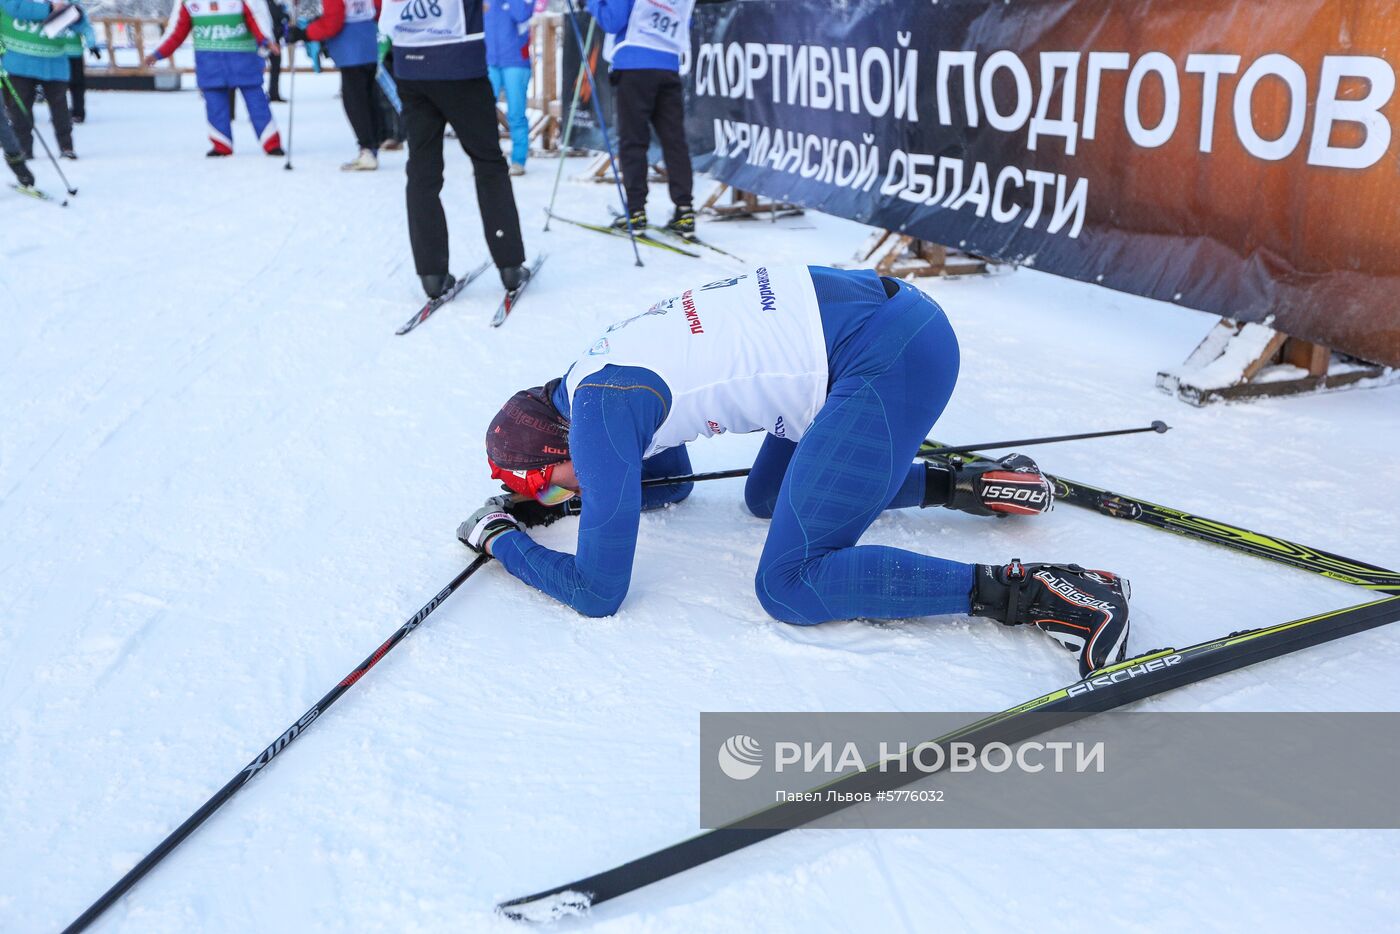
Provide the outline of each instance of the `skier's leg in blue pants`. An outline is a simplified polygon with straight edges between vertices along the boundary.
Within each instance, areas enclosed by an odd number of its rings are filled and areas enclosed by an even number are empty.
[[[260,144],[265,152],[280,148],[280,134],[274,118],[260,78],[257,85],[243,86],[241,90],[249,116]]]
[[[974,566],[888,547],[855,544],[884,508],[902,503],[913,476],[910,467],[918,448],[947,403],[958,375],[957,340],[943,312],[932,302],[907,296],[891,301],[862,328],[860,353],[834,380],[824,406],[798,444],[771,439],[764,445],[747,493],[751,507],[772,500],[772,523],[755,578],[759,601],[774,618],[799,625],[859,617],[899,618],[968,612]],[[764,476],[771,477],[790,451],[776,499],[763,496]]]

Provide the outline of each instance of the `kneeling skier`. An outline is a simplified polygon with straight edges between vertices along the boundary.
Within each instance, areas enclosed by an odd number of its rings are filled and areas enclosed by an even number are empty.
[[[884,508],[941,506],[980,515],[1048,512],[1053,489],[1031,458],[1013,454],[996,462],[942,466],[911,462],[951,396],[960,367],[957,339],[941,307],[913,286],[868,271],[794,266],[765,268],[687,290],[609,328],[558,380],[514,394],[490,424],[485,442],[491,472],[521,499],[493,496],[457,532],[470,549],[496,557],[511,574],[591,617],[616,612],[628,590],[641,511],[685,499],[691,484],[643,488],[642,479],[690,474],[686,443],[701,436],[762,430],[768,432],[747,480],[744,500],[752,513],[772,520],[754,581],[759,602],[775,619],[803,625],[850,618],[899,618],[959,614],[989,617],[1010,625],[1032,623],[1078,654],[1081,676],[1125,657],[1129,629],[1127,580],[1067,563],[975,565],[857,541]],[[580,513],[576,555],[556,552],[537,544],[521,528]],[[1031,491],[1008,503],[1007,489]]]

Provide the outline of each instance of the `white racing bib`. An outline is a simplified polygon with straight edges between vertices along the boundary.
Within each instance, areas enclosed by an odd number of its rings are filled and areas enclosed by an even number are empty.
[[[345,0],[345,23],[356,23],[375,19],[376,13],[373,0]]]
[[[647,312],[614,324],[571,368],[565,379],[570,400],[587,378],[607,365],[644,367],[660,375],[672,392],[672,406],[645,453],[647,457],[698,438],[728,432],[764,431],[795,441],[800,439],[825,401],[829,376],[824,334],[812,279],[806,266],[767,267],[700,286],[653,305]]]
[[[629,18],[624,41],[611,44],[606,51],[609,62],[618,50],[631,46],[637,46],[678,55],[688,54],[690,46],[689,26],[695,0],[636,0]]]
[[[451,44],[464,41],[469,38],[466,32],[465,5],[463,0],[384,0],[379,20],[380,31],[390,37],[393,45],[403,47],[418,47]]]

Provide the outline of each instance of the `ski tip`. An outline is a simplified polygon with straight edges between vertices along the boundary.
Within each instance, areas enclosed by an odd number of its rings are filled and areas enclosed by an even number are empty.
[[[1161,434],[1166,432],[1171,428],[1165,422],[1158,420],[1154,420],[1151,424],[1151,428],[1157,433]]]
[[[517,899],[499,904],[496,908],[498,914],[510,920],[534,923],[550,923],[565,917],[586,915],[592,904],[592,894],[567,889],[545,894]]]

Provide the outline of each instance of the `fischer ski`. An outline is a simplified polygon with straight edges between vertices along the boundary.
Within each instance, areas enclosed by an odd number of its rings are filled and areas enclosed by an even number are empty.
[[[1184,648],[1152,651],[1098,670],[1078,682],[937,738],[936,743],[969,742],[980,748],[991,742],[1015,743],[1044,731],[1046,721],[1023,715],[1049,713],[1080,719],[1240,668],[1400,620],[1400,595],[1263,628],[1238,632]],[[885,771],[878,764],[821,786],[823,791],[840,793],[823,803],[795,802],[777,804],[728,824],[597,874],[498,905],[497,912],[512,920],[549,921],[573,914],[785,832],[773,825],[780,819],[790,827],[806,823],[852,804],[862,796],[844,793],[891,790],[929,775],[917,769]]]
[[[547,215],[551,218],[585,229],[608,235],[626,239],[630,236],[626,231],[622,231],[603,225],[584,222],[561,216],[550,211],[546,210]],[[641,244],[699,259],[701,255],[671,243],[654,238],[644,231],[634,234],[636,241]]]
[[[492,264],[491,260],[487,260],[458,280],[454,284],[446,293],[433,299],[428,300],[418,312],[395,331],[396,335],[402,335],[406,334],[428,319],[436,310],[456,297],[463,289],[487,270]]]
[[[541,253],[529,267],[529,276],[519,288],[507,292],[490,322],[492,327],[500,327],[513,309],[515,303],[518,299],[534,280],[539,270],[547,258],[547,254]]]
[[[57,204],[63,207],[67,207],[69,202],[66,197],[60,201],[54,196],[36,187],[30,186],[24,186],[14,183],[10,183],[9,187],[18,193],[34,199]]]
[[[1400,573],[1295,542],[1259,533],[1233,525],[1047,474],[1054,485],[1056,500],[1117,518],[1139,523],[1198,540],[1218,545],[1382,593],[1400,594]],[[920,446],[919,457],[951,460],[939,454],[940,443],[929,441]],[[973,454],[953,456],[968,462],[986,459]]]

